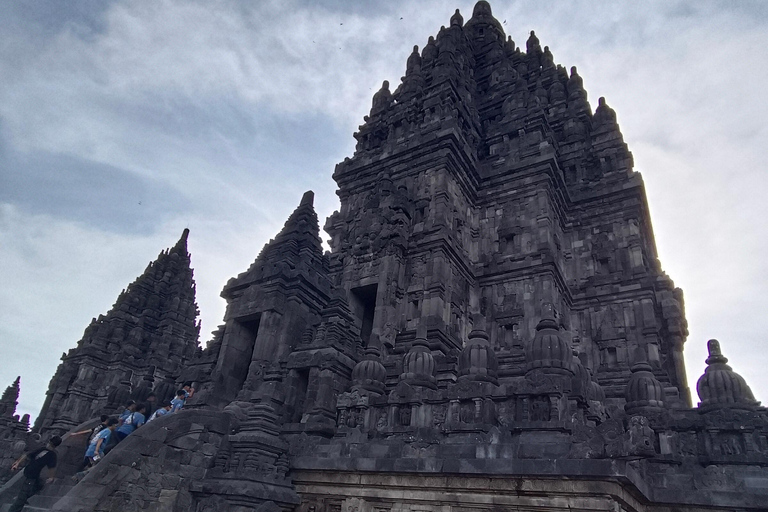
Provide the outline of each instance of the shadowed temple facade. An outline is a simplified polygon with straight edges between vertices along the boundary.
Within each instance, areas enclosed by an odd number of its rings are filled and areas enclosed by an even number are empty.
[[[644,188],[612,110],[601,97],[593,111],[576,68],[562,68],[532,31],[522,49],[506,35],[486,2],[479,2],[466,22],[458,10],[423,48],[414,47],[397,88],[384,81],[357,133],[355,154],[337,165],[333,175],[342,207],[324,222],[332,250],[324,253],[312,192],[306,192],[283,228],[246,271],[228,281],[221,294],[228,304],[224,320],[203,351],[197,347],[198,323],[186,230],[177,245],[162,254],[120,297],[108,315],[95,319],[76,348],[64,355],[32,433],[27,419],[14,417],[18,380],[0,399],[0,443],[6,443],[5,478],[12,456],[42,437],[85,427],[100,413],[114,413],[126,399],[168,398],[182,382],[193,382],[197,391],[183,410],[154,421],[129,436],[76,485],[63,485],[33,506],[58,511],[333,512],[399,512],[764,510],[768,492],[768,414],[724,357],[718,341],[710,340],[706,371],[695,387],[700,400],[693,404],[682,360],[687,331],[682,295],[658,262]]]

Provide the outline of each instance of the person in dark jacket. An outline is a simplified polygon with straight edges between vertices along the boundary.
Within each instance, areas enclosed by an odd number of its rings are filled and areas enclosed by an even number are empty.
[[[54,481],[54,473],[51,471],[56,467],[57,463],[56,447],[61,444],[61,438],[58,436],[53,436],[48,442],[45,447],[38,449],[24,455],[10,467],[14,471],[23,466],[24,468],[23,472],[25,479],[19,492],[16,499],[10,507],[9,512],[20,512],[26,504],[27,500],[42,489],[44,485],[41,474],[44,468],[48,468],[48,482]]]

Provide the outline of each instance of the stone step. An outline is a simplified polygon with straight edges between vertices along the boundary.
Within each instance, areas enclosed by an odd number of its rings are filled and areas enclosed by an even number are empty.
[[[46,512],[48,510],[71,489],[75,486],[73,484],[59,483],[54,484],[48,484],[37,494],[33,496],[28,500],[27,504],[23,510],[23,512],[37,512],[45,510]]]
[[[61,480],[57,480],[57,483],[47,484],[42,489],[37,495],[55,496],[62,496],[68,492],[74,486],[74,482],[69,481],[72,479]]]
[[[60,500],[62,496],[51,496],[35,495],[28,500],[26,505],[25,510],[30,507],[38,507],[47,510],[51,508],[56,502]]]

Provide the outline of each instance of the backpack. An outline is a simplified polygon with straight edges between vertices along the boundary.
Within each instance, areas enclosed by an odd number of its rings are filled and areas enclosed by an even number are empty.
[[[97,437],[100,432],[105,428],[107,428],[102,424],[100,424],[96,427],[95,427],[89,439],[88,443],[91,444]]]
[[[129,415],[125,420],[123,424],[124,425],[129,425],[136,429],[136,426],[134,422],[134,418],[135,412]]]

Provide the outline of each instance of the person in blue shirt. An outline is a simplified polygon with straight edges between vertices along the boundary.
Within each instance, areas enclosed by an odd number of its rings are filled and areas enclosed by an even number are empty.
[[[165,400],[162,404],[160,408],[155,411],[149,418],[146,422],[149,422],[159,417],[170,413],[171,412],[172,405],[171,401]]]
[[[85,458],[83,463],[83,467],[89,467],[105,455],[104,450],[111,436],[119,424],[117,418],[109,418],[104,429],[100,430],[91,441],[85,454]]]
[[[119,425],[122,425],[127,417],[131,415],[136,409],[136,402],[130,399],[126,404],[125,410],[120,414],[119,419]]]
[[[176,412],[184,407],[186,399],[188,393],[183,389],[177,390],[176,396],[171,402],[172,407],[170,412]]]
[[[115,432],[118,442],[120,442],[129,435],[146,422],[145,411],[146,413],[146,405],[142,404],[138,404],[135,411],[127,417]]]

